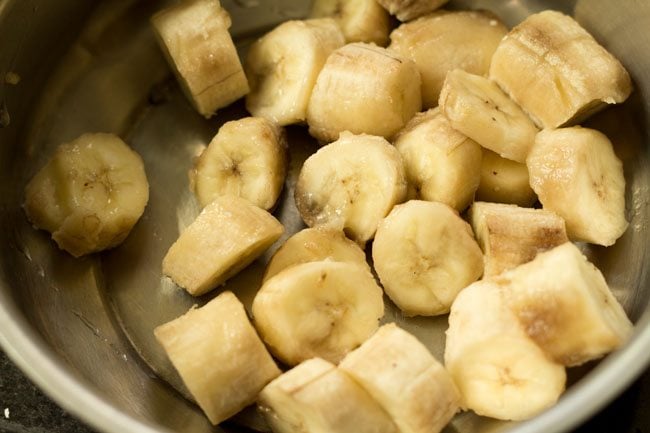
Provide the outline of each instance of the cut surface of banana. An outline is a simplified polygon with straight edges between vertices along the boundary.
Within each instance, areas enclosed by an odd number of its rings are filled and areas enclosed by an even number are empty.
[[[286,176],[288,156],[286,138],[283,130],[274,123],[264,118],[249,117],[225,123],[208,146],[196,161],[190,175],[192,186],[201,206],[205,207],[217,197],[223,195],[233,195],[241,197],[266,210],[273,208],[282,190]]]
[[[379,320],[384,314],[382,291],[367,268],[354,263],[327,261],[300,264],[287,268],[264,282],[253,302],[252,310],[256,327],[274,355],[288,365],[295,365],[313,357],[320,357],[337,364],[346,354],[367,339],[378,327]]]
[[[388,36],[391,28],[390,17],[387,11],[378,4],[376,0],[314,0],[310,14],[311,18],[333,17],[339,25],[347,43],[358,42],[374,43],[380,46],[385,46],[388,42]]]
[[[439,8],[448,2],[450,0],[377,0],[377,2],[387,10],[392,15],[402,22],[411,20],[427,14]]]
[[[528,169],[526,164],[513,161],[502,157],[486,148],[482,148],[483,153],[481,162],[480,181],[476,194],[476,199],[481,201],[501,203],[514,204],[524,207],[530,207],[537,201],[537,197],[530,185]]]
[[[49,231],[59,247],[76,257],[112,248],[122,243],[143,213],[149,197],[149,187],[142,158],[117,136],[103,133],[85,134],[70,142],[60,145],[51,158],[28,183],[25,189],[25,201],[23,207],[30,222],[37,228]]]
[[[407,316],[422,315],[437,315],[446,313],[459,291],[479,278],[483,272],[483,255],[479,246],[473,236],[470,226],[450,207],[441,203],[412,200],[404,204],[396,206],[391,212],[379,225],[372,249],[372,255],[375,268],[386,293],[391,299]]]
[[[260,391],[273,379],[280,375],[280,371],[249,321],[243,306],[233,293],[225,291],[201,308],[192,308],[184,315],[155,329],[154,334],[195,399],[213,424],[218,424],[255,402]]]
[[[282,235],[284,228],[270,213],[237,196],[225,195],[214,199],[183,232],[170,248],[163,260],[163,274],[169,276],[176,284],[185,289],[193,296],[199,296],[218,286],[237,273],[258,257]]]

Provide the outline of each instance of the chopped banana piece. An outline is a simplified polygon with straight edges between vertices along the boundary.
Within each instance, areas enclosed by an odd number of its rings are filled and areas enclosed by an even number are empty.
[[[331,17],[336,19],[344,35],[346,42],[361,42],[374,43],[380,46],[385,46],[388,42],[388,37],[391,25],[389,13],[378,4],[376,0],[314,0],[310,15],[311,18]]]
[[[486,148],[482,148],[483,153],[481,162],[480,183],[476,193],[476,199],[481,201],[490,202],[515,204],[524,207],[530,207],[537,201],[537,197],[530,185],[528,169],[526,164],[516,162],[502,157]]]
[[[377,0],[377,2],[387,10],[388,10],[390,14],[396,16],[399,21],[409,21],[432,12],[447,3],[450,0]]]

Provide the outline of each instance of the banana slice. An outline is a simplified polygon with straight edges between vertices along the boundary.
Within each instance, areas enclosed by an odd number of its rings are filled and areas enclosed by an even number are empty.
[[[223,195],[234,195],[239,196],[266,210],[273,208],[282,190],[287,170],[287,145],[284,130],[272,122],[263,118],[250,117],[225,123],[211,142],[196,161],[190,174],[192,187],[202,207],[206,206],[217,197]]]
[[[545,210],[519,207],[515,205],[475,202],[469,210],[469,217],[472,228],[485,255],[485,277],[493,276],[533,260],[537,254],[562,244],[568,242],[564,220],[552,212]]]
[[[184,92],[199,113],[207,118],[211,117],[217,109],[227,106],[249,92],[249,86],[235,47],[228,30],[231,25],[231,19],[226,10],[221,7],[218,0],[196,0],[187,1],[159,12],[151,19],[160,47],[173,70]]]
[[[163,260],[163,273],[194,296],[199,296],[218,286],[237,273],[259,256],[279,238],[284,230],[282,225],[269,213],[257,207],[248,201],[239,197],[226,195],[218,197],[207,206],[194,221],[185,230],[170,248]]]
[[[322,142],[330,142],[336,140],[341,132],[348,131],[357,134],[365,133],[389,138],[393,136],[421,109],[420,76],[414,63],[410,60],[396,53],[372,44],[352,43],[332,52],[319,75],[307,109],[307,119],[310,134]]]
[[[384,308],[381,289],[376,283],[372,275],[366,268],[355,263],[322,261],[300,264],[286,269],[266,281],[254,299],[252,309],[256,327],[274,355],[287,365],[295,365],[313,357],[320,357],[337,364],[348,352],[362,343],[377,329],[379,320],[383,316]]]
[[[480,176],[480,183],[476,193],[476,199],[481,201],[514,204],[524,207],[530,207],[537,201],[537,197],[530,185],[528,169],[526,165],[502,157],[486,148],[482,148],[483,153],[482,156]]]
[[[204,306],[200,308],[192,308],[184,315],[155,329],[154,334],[195,399],[210,421],[215,425],[229,418],[255,401],[259,393],[267,384],[281,373],[249,321],[243,305],[231,291],[222,293]]]
[[[622,164],[615,154],[610,140],[603,134],[595,130],[579,127],[573,127],[554,130],[544,130],[537,135],[535,144],[527,160],[531,185],[545,209],[551,210],[564,218],[569,238],[576,241],[584,241],[606,246],[612,245],[626,230],[628,226],[625,216],[625,181]]]
[[[76,257],[112,248],[122,243],[143,213],[149,197],[149,188],[142,159],[117,136],[109,134],[85,134],[70,142],[59,146],[52,157],[30,181],[25,188],[25,201],[23,207],[30,222],[37,228],[48,230],[59,247]]]
[[[484,77],[472,74],[456,69],[448,73],[440,95],[440,107],[445,116],[449,119],[451,126],[474,140],[482,146],[495,152],[505,158],[524,163],[527,155],[535,140],[535,136],[538,131],[533,122],[506,94],[501,91],[496,83]]]
[[[471,73],[479,75],[487,74],[492,56],[503,36],[507,33],[507,29],[496,16],[489,12],[473,11],[438,11],[431,14],[401,25],[390,34],[391,42],[389,48],[414,61],[422,77],[422,99],[424,108],[437,107],[440,92],[447,73],[452,70],[459,68]],[[439,1],[433,1],[426,4],[435,4]],[[422,0],[414,3],[424,3]]]
[[[345,41],[340,29],[335,20],[329,18],[300,21],[289,21],[281,24],[258,40],[250,47],[245,64],[245,70],[250,82],[251,91],[246,98],[246,107],[252,115],[266,117],[281,125],[286,125],[305,121],[308,102],[318,75],[331,52],[344,45]]]
[[[408,198],[442,202],[461,212],[472,202],[480,181],[482,150],[477,143],[453,129],[446,119],[437,108],[416,115],[396,137],[394,144],[402,156],[408,181]]]
[[[624,101],[632,91],[631,78],[620,62],[595,41],[593,37],[572,18],[559,12],[547,10],[530,16],[510,32],[499,45],[492,59],[490,75],[532,118],[542,128],[554,128],[570,123],[579,123],[591,114],[607,105]]]
[[[377,2],[387,10],[388,10],[390,14],[396,16],[399,21],[409,21],[432,12],[447,3],[450,0],[377,0]]]
[[[295,189],[295,198],[297,207],[305,223],[310,226],[324,226],[344,231],[351,238],[362,245],[374,236],[379,221],[388,214],[394,205],[404,200],[407,192],[407,184],[403,165],[398,151],[383,138],[374,136],[342,133],[340,139],[322,148],[306,160],[301,170]]]
[[[459,409],[460,403],[460,395],[450,375],[445,369],[431,354],[424,345],[412,335],[393,324],[388,324],[383,326],[370,338],[357,349],[347,355],[338,367],[347,373],[373,397],[391,417],[401,433],[436,433],[441,431]]]
[[[274,433],[304,433],[308,432],[347,433],[397,433],[397,429],[388,416],[363,388],[334,365],[322,359],[316,358],[306,361],[280,376],[264,388],[259,397],[258,404]]]
[[[376,0],[314,0],[310,14],[310,18],[332,17],[336,19],[345,37],[346,42],[361,42],[374,43],[380,46],[385,46],[388,42],[388,36],[391,28],[390,17],[387,11],[378,4]]]
[[[479,278],[483,272],[483,255],[473,236],[470,226],[451,208],[441,203],[421,201],[410,201],[404,204],[396,206],[391,212],[379,225],[372,249],[372,253],[375,269],[387,294],[407,316],[422,315],[437,315],[446,313],[459,291]]]

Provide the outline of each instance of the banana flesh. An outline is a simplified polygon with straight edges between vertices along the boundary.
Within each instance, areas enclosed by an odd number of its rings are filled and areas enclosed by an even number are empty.
[[[482,148],[482,155],[480,175],[480,182],[476,194],[476,199],[480,201],[502,203],[515,204],[524,207],[530,207],[537,201],[537,197],[530,185],[528,169],[526,164],[516,162],[502,157],[486,148]]]
[[[392,15],[396,16],[397,19],[403,22],[405,21],[409,21],[432,12],[447,3],[450,0],[377,0],[377,2],[387,10]]]
[[[310,14],[311,18],[333,17],[339,25],[347,43],[358,42],[374,43],[380,46],[386,46],[391,26],[390,17],[387,11],[379,5],[376,0],[314,0]]]

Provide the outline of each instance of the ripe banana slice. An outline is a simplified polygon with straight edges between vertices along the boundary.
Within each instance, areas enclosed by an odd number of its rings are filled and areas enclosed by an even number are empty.
[[[274,355],[288,365],[295,365],[313,357],[320,357],[337,364],[348,352],[362,343],[377,329],[379,320],[383,316],[384,310],[382,291],[366,267],[347,262],[321,261],[295,265],[266,280],[254,299],[252,309],[256,327]]]
[[[267,384],[281,373],[249,321],[243,305],[232,292],[225,291],[201,308],[192,308],[184,315],[155,329],[154,334],[191,393],[210,420],[215,425],[229,418],[255,401],[259,393]]]
[[[310,15],[311,18],[333,17],[338,23],[345,37],[346,42],[361,42],[374,43],[380,46],[385,46],[388,42],[388,36],[391,28],[390,17],[387,11],[378,4],[376,0],[314,0]]]
[[[470,74],[457,68],[447,74],[440,96],[440,107],[445,116],[449,119],[451,126],[474,140],[482,146],[495,152],[505,158],[524,163],[527,155],[535,140],[537,129],[526,113],[501,90],[496,83],[484,77]]]
[[[476,199],[481,201],[490,202],[515,204],[524,207],[530,207],[537,201],[537,197],[530,185],[528,169],[526,165],[502,157],[486,148],[482,148],[483,153],[482,156],[480,176],[480,183],[476,193]]]
[[[402,433],[436,433],[441,431],[459,409],[460,403],[460,395],[450,375],[445,369],[431,354],[425,346],[412,335],[393,324],[388,324],[383,326],[369,339],[357,349],[347,355],[338,367],[354,378],[382,407],[386,411]]]
[[[441,203],[414,200],[395,207],[391,212],[379,225],[372,249],[372,253],[375,269],[387,294],[407,316],[422,315],[437,315],[446,313],[458,293],[469,284],[477,280],[483,274],[483,255],[479,246],[473,236],[470,226],[451,208]]]
[[[396,53],[372,44],[352,43],[332,52],[319,75],[307,109],[307,119],[310,134],[322,142],[330,142],[336,140],[341,132],[348,131],[357,134],[366,133],[391,138],[421,109],[420,76],[415,64],[410,60]]]
[[[569,238],[576,241],[584,241],[606,246],[612,245],[626,231],[628,224],[625,217],[625,181],[622,163],[615,154],[610,140],[603,134],[595,130],[579,127],[573,127],[554,130],[544,130],[537,135],[535,144],[527,160],[531,185],[545,209],[551,210],[564,218]]]
[[[228,30],[231,25],[231,19],[226,10],[221,7],[218,0],[187,1],[159,12],[151,19],[160,47],[177,77],[183,91],[199,113],[207,118],[211,117],[217,109],[224,107],[245,95],[250,89],[234,44]]]
[[[452,70],[459,68],[471,73],[479,75],[487,74],[492,56],[502,38],[507,32],[506,28],[495,15],[487,12],[475,11],[438,11],[431,14],[401,25],[390,34],[391,42],[389,48],[414,61],[422,77],[422,99],[424,108],[437,107],[440,92],[447,73]],[[435,4],[440,2],[434,1],[427,4]]]
[[[396,137],[394,144],[400,153],[404,162],[408,184],[408,198],[442,202],[462,212],[472,201],[480,181],[482,155],[480,145],[452,128],[448,120],[436,108],[416,115]]]
[[[308,226],[324,226],[344,231],[352,239],[362,245],[374,236],[379,221],[390,212],[394,205],[403,201],[407,191],[407,184],[403,165],[398,151],[383,138],[369,135],[355,135],[348,133],[342,133],[340,139],[322,148],[306,160],[301,170],[295,189],[295,198],[297,207],[303,219]]]
[[[388,416],[366,391],[345,373],[329,362],[318,358],[313,358],[302,363],[284,374],[266,386],[260,394],[258,404],[274,433],[304,433],[308,432],[347,433],[398,433],[397,429]]]
[[[272,122],[263,118],[250,117],[225,123],[211,142],[196,161],[190,174],[192,187],[202,207],[206,206],[217,197],[223,195],[234,195],[239,196],[266,210],[271,209],[275,204],[282,190],[287,170],[287,145],[284,130]]]
[[[326,18],[300,21],[289,21],[281,24],[258,40],[250,47],[245,64],[245,70],[250,82],[251,91],[246,98],[246,107],[252,115],[266,117],[281,125],[286,125],[305,121],[308,102],[317,78],[327,58],[332,51],[344,45],[345,41],[340,29],[334,19]]]
[[[469,211],[469,217],[471,225],[485,256],[485,277],[493,276],[533,260],[537,254],[562,244],[568,242],[564,220],[552,212],[545,210],[519,207],[515,205],[480,202],[474,202]]]
[[[559,12],[547,10],[530,16],[510,32],[503,40],[494,54],[490,68],[490,75],[533,119],[542,128],[554,128],[570,123],[579,123],[591,114],[607,105],[624,101],[632,91],[630,76],[620,62],[595,41],[593,37],[572,18]]]
[[[177,240],[170,248],[163,260],[163,274],[171,277],[174,282],[188,291],[191,295],[199,296],[218,286],[237,273],[259,256],[279,238],[284,230],[282,225],[269,213],[261,209],[244,199],[234,196],[227,195],[218,197],[207,206],[203,210],[193,223],[185,229]]]
[[[143,213],[149,197],[149,188],[142,159],[119,138],[111,134],[98,133],[83,135],[72,141],[59,146],[52,157],[30,181],[25,188],[25,201],[23,207],[30,222],[37,228],[48,230],[59,247],[76,257],[112,248],[122,243]]]
[[[388,10],[390,14],[396,16],[399,21],[409,21],[432,12],[447,3],[450,0],[377,0],[377,2],[387,10]]]

